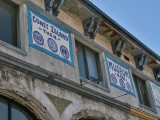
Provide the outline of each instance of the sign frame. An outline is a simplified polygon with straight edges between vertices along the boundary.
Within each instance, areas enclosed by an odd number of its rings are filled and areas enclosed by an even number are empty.
[[[105,55],[106,64],[107,68],[107,72],[109,77],[110,85],[115,87],[116,88],[117,88],[127,93],[128,94],[129,94],[136,97],[135,89],[133,83],[133,78],[131,72],[131,70],[129,68],[118,61],[106,54]],[[123,88],[115,84],[110,80],[112,80],[109,67],[107,57],[109,59],[120,66],[128,70],[129,76],[130,81],[133,92],[130,92],[130,91]]]
[[[68,31],[64,28],[56,24],[56,23],[49,19],[45,16],[39,13],[33,9],[27,6],[27,10],[28,22],[28,31],[29,45],[34,48],[53,57],[54,58],[55,58],[73,67],[74,67],[74,61],[73,52],[72,43],[71,32]],[[69,37],[68,41],[69,39],[69,56],[71,61],[67,60],[68,59],[63,58],[57,54],[54,53],[48,50],[37,45],[33,43],[33,39],[32,34],[33,33],[32,28],[32,21],[31,12],[36,15],[36,16],[40,18],[46,22],[56,27],[60,30],[67,33],[68,35],[69,33],[68,39]]]

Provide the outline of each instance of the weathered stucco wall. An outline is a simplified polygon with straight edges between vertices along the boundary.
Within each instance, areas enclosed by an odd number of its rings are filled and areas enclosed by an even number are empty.
[[[45,5],[44,0],[31,0],[33,3],[44,9],[45,9]]]
[[[72,27],[76,30],[83,34],[83,26],[82,21],[78,20],[76,17],[72,16],[71,15],[66,13],[62,11],[61,11],[59,15],[58,14],[58,19],[59,19],[65,23]]]
[[[98,111],[94,113],[100,113],[107,116],[108,117],[113,118],[113,120],[140,120],[140,119],[129,114],[116,108],[103,104],[103,103],[86,98],[75,93],[48,83],[44,81],[37,79],[25,74],[9,68],[8,67],[0,66],[0,85],[6,87],[4,86],[9,86],[15,91],[20,92],[17,90],[27,91],[27,93],[33,96],[45,107],[46,107],[52,117],[56,120],[71,120],[72,116],[75,114],[84,110],[93,111]],[[63,112],[60,111],[58,112],[57,106],[63,108]],[[52,100],[56,98],[60,100],[58,101],[51,102]],[[47,98],[47,94],[54,97],[53,99],[48,97]],[[65,105],[65,101],[67,103],[69,100],[69,105],[68,103],[66,107]],[[61,103],[61,99],[63,99],[63,104]]]

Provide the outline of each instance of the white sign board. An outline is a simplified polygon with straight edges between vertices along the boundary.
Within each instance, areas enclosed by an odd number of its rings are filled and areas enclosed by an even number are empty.
[[[68,32],[68,31],[54,23],[54,22],[48,19],[32,9],[28,7],[28,22],[29,36],[29,40],[30,46],[34,47],[34,48],[39,50],[60,60],[68,64],[73,66],[73,61],[72,46],[71,33]]]
[[[130,69],[119,62],[110,57],[111,56],[106,55],[106,61],[108,72],[108,73],[110,80],[110,84],[115,87],[128,93],[129,94],[134,95],[135,97],[135,93],[133,85],[133,80],[132,78]]]

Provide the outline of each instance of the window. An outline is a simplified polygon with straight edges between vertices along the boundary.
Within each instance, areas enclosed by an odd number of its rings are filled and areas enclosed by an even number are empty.
[[[13,3],[2,0],[0,2],[0,40],[4,41],[5,42],[14,45],[12,46],[17,46],[17,27],[16,29],[17,23],[17,17],[16,12],[17,14],[17,8]]]
[[[145,80],[142,79],[134,75],[133,76],[134,80],[137,91],[137,93],[139,100],[140,104],[142,104],[143,105],[151,108],[151,104],[147,91],[146,83]]]
[[[17,104],[12,101],[11,100],[0,97],[0,120],[36,120],[32,118],[34,117],[31,117],[31,114],[27,113],[29,112],[27,111],[23,109],[21,109],[23,108],[17,105]]]
[[[98,85],[100,81],[101,83],[102,79],[99,77],[101,76],[99,70],[100,72],[99,64],[99,60],[98,53],[97,53],[89,48],[78,42],[76,42],[76,48],[77,56],[79,71],[81,78],[85,78],[91,80],[91,81],[97,83]]]

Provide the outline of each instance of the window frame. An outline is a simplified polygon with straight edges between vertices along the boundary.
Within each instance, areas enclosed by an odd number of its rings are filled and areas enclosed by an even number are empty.
[[[132,75],[133,77],[135,86],[138,98],[138,102],[139,106],[149,110],[153,112],[157,113],[154,102],[152,92],[151,94],[151,89],[149,84],[149,80],[145,80],[134,74]],[[139,82],[140,80],[144,82],[145,84],[147,101],[148,101],[150,106],[148,106],[143,103],[143,100],[142,95],[140,90],[139,92],[140,88]],[[141,98],[142,102],[141,104],[140,100]],[[137,87],[138,84],[138,89]]]
[[[20,48],[19,40],[18,33],[19,29],[18,25],[19,21],[19,6],[15,3],[11,1],[6,1],[2,0],[4,1],[0,1],[6,3],[8,5],[6,9],[10,9],[10,5],[11,6],[15,9],[15,14],[14,12],[15,15],[12,21],[12,40],[11,41],[12,43],[7,42],[4,40],[0,40],[0,41],[13,46],[19,48]]]
[[[25,39],[29,39],[26,36],[27,33],[28,35],[28,30],[25,26],[25,24],[27,24],[26,8],[25,7],[23,4],[20,4],[21,2],[22,1],[20,0],[20,2],[11,0],[10,1],[8,0],[3,0],[3,1],[8,3],[15,7],[16,7],[16,30],[17,28],[16,33],[16,37],[17,35],[16,39],[17,45],[15,46],[9,43],[4,41],[5,40],[0,40],[0,45],[4,46],[1,48],[3,52],[3,49],[7,48],[13,51],[13,52],[17,52],[21,54],[22,55],[27,56],[26,47],[26,43]]]
[[[84,59],[86,74],[87,78],[84,77],[80,75],[80,71],[79,70],[79,75],[81,80],[89,81],[98,85],[100,85],[100,82],[105,82],[103,78],[102,72],[101,69],[99,52],[97,52],[86,45],[82,43],[77,40],[75,42],[75,46],[76,48],[78,44],[79,45],[83,48],[82,49],[84,57]],[[96,65],[98,74],[98,80],[95,81],[97,82],[92,81],[89,74],[89,69],[87,61],[87,50],[88,50],[94,53],[96,61],[97,61]],[[78,61],[78,55],[77,58],[77,63],[79,64]],[[78,71],[79,69],[79,65],[78,66]],[[77,51],[76,54],[77,56]],[[106,84],[105,85],[106,87]]]

